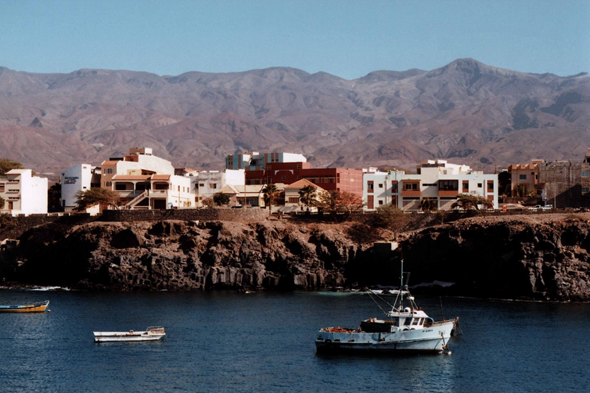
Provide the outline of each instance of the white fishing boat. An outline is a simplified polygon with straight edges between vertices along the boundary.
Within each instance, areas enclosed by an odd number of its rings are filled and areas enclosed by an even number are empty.
[[[385,315],[384,319],[372,318],[362,321],[358,329],[352,329],[337,327],[329,327],[320,329],[315,341],[318,352],[374,352],[445,353],[450,354],[448,343],[454,332],[459,332],[459,317],[449,320],[435,321],[416,305],[414,297],[409,292],[407,283],[404,285],[402,260],[400,289],[389,291],[390,294],[395,295],[395,300],[392,305],[382,296],[383,292],[369,291],[369,295],[374,299],[383,301],[390,307],[389,311],[380,306]]]
[[[163,327],[149,327],[144,331],[136,331],[132,330],[125,332],[93,332],[95,338],[94,339],[96,343],[113,342],[132,342],[155,341],[162,340],[166,335],[165,331]]]

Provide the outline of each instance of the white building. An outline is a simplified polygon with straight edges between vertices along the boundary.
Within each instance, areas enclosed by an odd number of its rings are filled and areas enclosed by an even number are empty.
[[[235,155],[228,155],[226,158],[226,169],[235,169],[256,170],[264,170],[269,163],[290,163],[307,162],[307,159],[302,154],[294,153],[287,153],[283,152],[273,153],[246,152],[246,153]]]
[[[153,155],[151,148],[144,147],[138,148],[129,148],[129,154],[123,157],[110,158],[101,164],[101,176],[100,187],[115,191],[119,194],[121,201],[125,207],[133,209],[156,209],[179,208],[190,208],[195,207],[195,193],[190,177],[175,175],[175,170],[171,162],[162,158]]]
[[[20,214],[47,214],[48,208],[48,179],[34,176],[31,169],[12,169],[3,176],[0,176],[0,195],[5,201],[4,206],[0,209],[0,213],[9,213],[13,215]]]
[[[447,211],[460,194],[477,195],[492,201],[494,210],[498,208],[498,177],[494,174],[483,174],[483,172],[473,171],[469,166],[463,165],[450,164],[443,160],[428,160],[422,162],[417,168],[417,174],[407,174],[403,171],[364,173],[363,178],[363,200],[365,204],[364,209],[370,211],[385,205],[392,204],[403,210],[419,210],[421,206],[421,201],[425,199],[432,200],[437,208]]]
[[[212,197],[226,186],[236,186],[245,185],[245,173],[244,169],[235,170],[227,169],[223,171],[201,171],[195,176],[190,178],[193,180],[194,187],[198,196],[198,205],[200,206],[203,199]]]
[[[100,187],[100,172],[95,173],[96,167],[89,164],[77,164],[62,172],[61,177],[61,196],[62,206],[66,213],[75,209],[77,205],[76,193],[86,191],[93,187]]]

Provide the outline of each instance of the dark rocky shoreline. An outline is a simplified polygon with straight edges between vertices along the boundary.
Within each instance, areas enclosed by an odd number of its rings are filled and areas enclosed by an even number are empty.
[[[19,247],[2,251],[0,257],[0,279],[8,286],[31,285],[59,286],[82,290],[106,290],[110,291],[159,290],[184,291],[218,289],[320,290],[397,284],[400,260],[403,254],[406,271],[411,271],[411,285],[439,281],[456,283],[451,287],[419,288],[420,292],[490,298],[570,302],[590,302],[590,225],[585,218],[564,217],[534,223],[527,219],[468,219],[400,235],[400,248],[392,253],[383,245],[366,242],[367,237],[358,234],[371,233],[371,240],[391,241],[396,238],[393,233],[358,223],[291,223],[283,221],[263,221],[252,223],[222,221],[90,222],[68,225],[52,222],[29,229],[21,235]]]

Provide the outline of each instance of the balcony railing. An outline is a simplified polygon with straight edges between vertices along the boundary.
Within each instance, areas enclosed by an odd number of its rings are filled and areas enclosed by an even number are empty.
[[[458,196],[459,193],[458,190],[440,190],[439,189],[438,194],[440,197],[454,197]]]
[[[405,197],[420,197],[421,195],[421,191],[419,190],[404,190],[406,189],[402,190],[402,196]]]

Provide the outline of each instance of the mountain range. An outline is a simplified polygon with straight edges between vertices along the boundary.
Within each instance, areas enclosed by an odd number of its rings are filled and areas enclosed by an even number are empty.
[[[82,69],[68,74],[46,74],[22,72],[0,67],[0,157],[17,160],[40,174],[55,178],[74,163],[98,164],[108,158],[125,154],[131,146],[153,147],[154,154],[172,161],[175,166],[199,169],[223,169],[225,155],[249,151],[279,151],[303,153],[314,166],[366,167],[371,166],[412,168],[421,160],[438,158],[488,171],[536,158],[581,160],[590,144],[590,78],[587,73],[564,77],[554,75],[525,73],[489,66],[472,59],[459,59],[436,70],[376,71],[358,79],[346,80],[324,72],[310,74],[298,69],[279,67],[232,73],[189,72],[176,76],[159,76],[151,73],[117,70]]]

